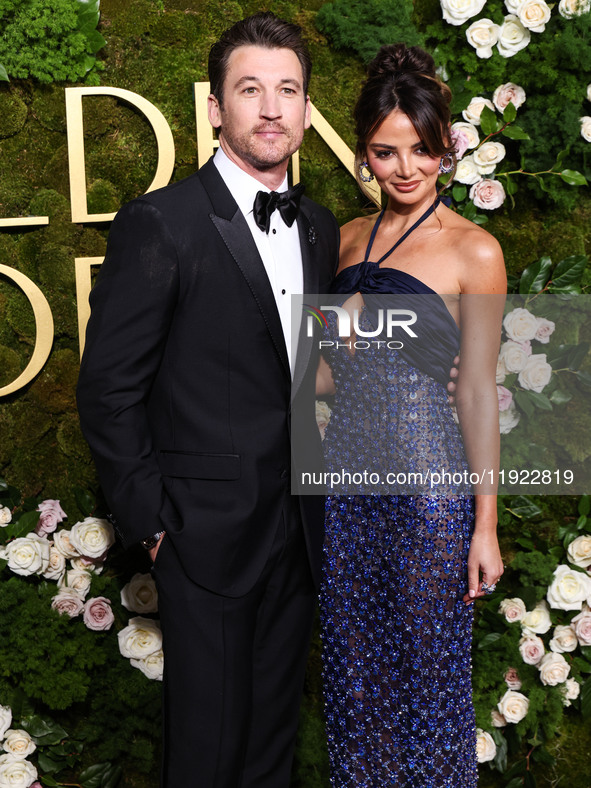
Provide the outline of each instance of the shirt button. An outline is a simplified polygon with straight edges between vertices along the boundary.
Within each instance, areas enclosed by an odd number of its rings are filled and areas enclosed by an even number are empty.
[[[276,234],[277,230],[276,232],[276,229],[274,229],[272,230],[273,234]]]
[[[286,294],[286,290],[284,289],[283,288],[281,292],[284,296]]]

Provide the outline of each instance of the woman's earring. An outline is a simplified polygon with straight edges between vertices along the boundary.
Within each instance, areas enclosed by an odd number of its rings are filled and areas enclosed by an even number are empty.
[[[358,169],[359,177],[363,182],[367,183],[371,182],[374,178],[374,176],[370,169],[367,161],[362,161],[359,165]]]
[[[442,174],[446,174],[452,171],[454,166],[454,162],[452,154],[447,154],[441,158],[439,165],[439,172]]]

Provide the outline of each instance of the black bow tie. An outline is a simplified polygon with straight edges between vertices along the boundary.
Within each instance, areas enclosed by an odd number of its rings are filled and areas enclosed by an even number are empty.
[[[291,227],[297,216],[299,209],[299,204],[304,188],[303,184],[299,183],[284,192],[280,193],[273,191],[269,192],[259,191],[256,196],[253,207],[253,213],[256,224],[262,230],[267,233],[269,232],[270,222],[271,216],[275,209],[278,209],[284,222]]]

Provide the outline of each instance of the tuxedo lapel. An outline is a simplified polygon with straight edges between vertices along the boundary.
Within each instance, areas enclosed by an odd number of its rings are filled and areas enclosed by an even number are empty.
[[[247,222],[211,159],[198,171],[201,181],[210,198],[214,211],[209,217],[246,281],[255,299],[264,319],[281,362],[287,374],[291,376],[288,356],[282,327],[273,292],[263,263]]]

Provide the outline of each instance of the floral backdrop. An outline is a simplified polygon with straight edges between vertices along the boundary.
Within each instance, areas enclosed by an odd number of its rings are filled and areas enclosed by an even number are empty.
[[[0,262],[26,273],[47,295],[56,323],[54,348],[46,367],[28,387],[0,401],[0,740],[0,787],[156,788],[158,781],[160,683],[163,661],[156,592],[142,549],[124,553],[114,540],[76,415],[73,395],[79,362],[73,257],[103,255],[108,227],[75,225],[70,220],[63,87],[72,84],[104,84],[132,89],[161,108],[173,130],[176,152],[175,180],[196,169],[192,82],[206,79],[207,51],[220,32],[235,20],[266,7],[304,27],[315,65],[311,99],[351,148],[354,142],[350,112],[367,63],[380,44],[401,40],[429,48],[453,93],[452,126],[459,166],[445,189],[454,209],[493,232],[504,246],[511,292],[520,298],[507,304],[497,376],[504,457],[511,468],[550,459],[558,466],[586,475],[591,456],[589,322],[585,298],[591,284],[588,255],[591,245],[591,13],[589,0],[440,0],[292,0],[272,3],[194,0],[2,0],[0,14],[0,217],[48,214],[47,228],[0,230]],[[591,502],[586,489],[574,496],[500,495],[499,526],[507,571],[494,594],[478,604],[473,649],[474,685],[481,786],[552,786],[569,782],[571,788],[590,788],[588,756],[591,745]],[[155,143],[141,118],[130,108],[103,96],[85,117],[89,210],[109,213],[148,187],[155,164]],[[310,196],[332,208],[341,224],[369,209],[355,184],[312,129],[301,151],[301,177]],[[319,666],[320,642],[313,638],[292,787],[328,786]],[[35,338],[27,300],[9,281],[0,279],[0,384],[11,382],[27,362]],[[317,408],[320,427],[330,416],[329,402]]]

